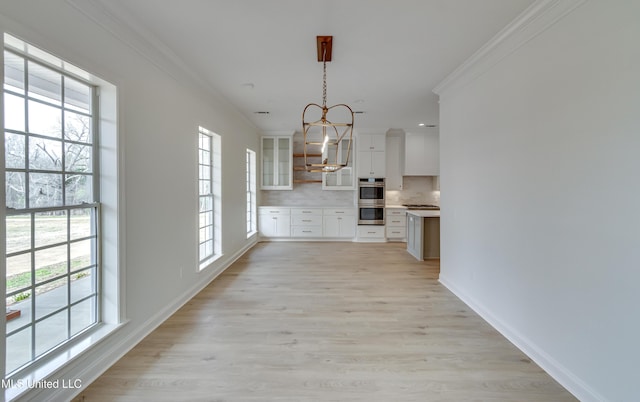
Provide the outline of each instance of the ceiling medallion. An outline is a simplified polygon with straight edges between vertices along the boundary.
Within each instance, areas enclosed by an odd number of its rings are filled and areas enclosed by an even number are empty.
[[[308,104],[304,109],[302,116],[304,143],[304,156],[305,170],[309,172],[334,172],[348,166],[351,152],[354,121],[354,112],[347,104],[339,104],[327,107],[326,102],[327,95],[326,72],[326,63],[331,61],[332,36],[317,36],[317,43],[318,61],[323,63],[323,89],[322,106],[315,103]],[[311,161],[321,158],[321,163]],[[327,117],[331,111],[332,121]]]

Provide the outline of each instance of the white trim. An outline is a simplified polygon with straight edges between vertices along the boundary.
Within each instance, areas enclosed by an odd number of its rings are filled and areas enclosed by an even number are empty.
[[[537,0],[470,57],[451,73],[433,89],[434,93],[443,96],[472,82],[506,57],[543,32],[588,0]]]
[[[583,402],[604,402],[608,400],[598,393],[587,384],[577,377],[569,370],[544,351],[523,334],[519,332],[494,315],[485,307],[441,274],[438,281],[449,290],[501,334],[536,363],[546,372],[577,398]]]

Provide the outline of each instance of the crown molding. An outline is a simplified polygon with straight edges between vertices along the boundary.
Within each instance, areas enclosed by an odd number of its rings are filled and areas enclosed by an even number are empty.
[[[506,57],[543,32],[587,1],[588,0],[538,0],[530,6],[450,74],[434,88],[433,92],[441,97],[472,82]]]
[[[129,15],[109,1],[101,0],[66,0],[67,3],[101,27],[162,71],[166,73],[179,82],[188,83],[197,88],[206,88],[215,91],[211,84],[197,74],[172,51],[154,35]]]

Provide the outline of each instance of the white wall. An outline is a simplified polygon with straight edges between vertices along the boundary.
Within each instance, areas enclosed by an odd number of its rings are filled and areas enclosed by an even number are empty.
[[[245,150],[248,146],[259,153],[259,143],[256,129],[223,101],[206,93],[195,85],[162,69],[96,24],[64,0],[38,1],[4,1],[0,2],[0,30],[15,35],[118,86],[119,129],[121,153],[121,211],[126,214],[121,233],[122,245],[126,307],[124,316],[130,321],[111,338],[95,347],[58,375],[62,378],[81,378],[88,385],[89,376],[107,368],[106,364],[128,349],[224,267],[256,240],[246,240],[245,215],[244,191],[245,169]],[[222,187],[223,199],[222,244],[224,255],[215,265],[202,272],[198,272],[197,245],[197,136],[199,124],[221,135],[223,151]]]
[[[640,2],[633,0],[587,1],[534,38],[493,65],[476,74],[472,73],[440,88],[440,105],[442,237],[441,281],[486,318],[582,400],[630,401],[639,399],[638,376],[640,321],[638,312],[640,288],[640,56]]]

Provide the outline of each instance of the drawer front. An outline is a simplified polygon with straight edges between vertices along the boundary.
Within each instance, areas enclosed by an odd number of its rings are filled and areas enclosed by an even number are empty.
[[[356,209],[354,208],[324,208],[323,212],[325,216],[355,216],[356,214]]]
[[[258,212],[259,214],[268,215],[289,215],[290,213],[290,208],[276,207],[260,207],[258,208]]]
[[[387,216],[387,218],[386,222],[387,226],[401,226],[404,231],[406,224],[406,215],[401,215],[403,216]]]
[[[392,239],[402,239],[406,237],[406,230],[403,226],[402,228],[398,227],[387,227],[386,230],[386,237]]]
[[[388,216],[406,216],[406,209],[402,208],[386,208],[387,217]]]
[[[357,231],[358,237],[363,238],[385,238],[385,226],[371,225],[359,225]]]
[[[322,237],[322,226],[292,226],[291,228],[292,236],[295,237]]]
[[[292,215],[291,220],[291,225],[307,226],[316,225],[322,226],[322,215]]]
[[[322,208],[291,208],[291,214],[294,215],[317,215],[321,216],[322,214]]]

